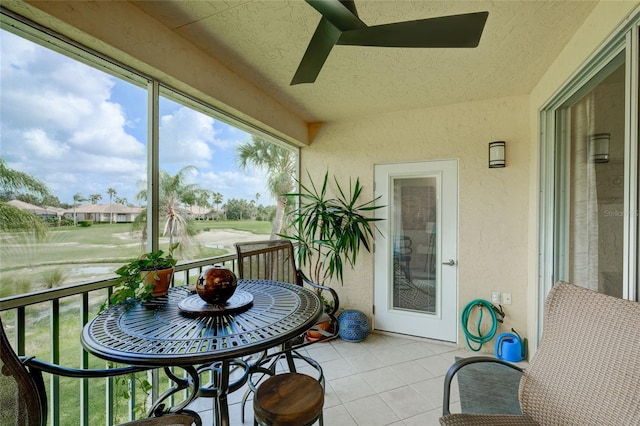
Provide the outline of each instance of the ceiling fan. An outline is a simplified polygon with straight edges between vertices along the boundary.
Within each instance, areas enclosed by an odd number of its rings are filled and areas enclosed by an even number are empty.
[[[305,0],[320,13],[322,17],[292,80],[291,85],[314,82],[334,45],[346,45],[392,47],[435,48],[472,48],[478,46],[489,12],[481,12],[446,16],[372,26],[368,26],[360,20],[353,0]]]

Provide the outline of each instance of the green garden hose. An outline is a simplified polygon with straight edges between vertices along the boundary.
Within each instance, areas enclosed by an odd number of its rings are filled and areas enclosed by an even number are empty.
[[[472,351],[480,351],[483,344],[489,342],[495,335],[497,328],[498,322],[502,322],[504,317],[504,313],[501,308],[499,309],[488,301],[483,299],[476,299],[466,305],[461,314],[461,322],[462,328],[465,334],[467,345]],[[475,307],[479,307],[480,311],[477,326],[477,334],[472,334],[468,329],[468,321],[471,312]],[[485,306],[491,315],[492,321],[492,326],[490,332],[482,336],[481,329],[484,308]],[[474,348],[471,344],[471,342],[477,343],[478,347]],[[502,317],[498,319],[497,314]]]

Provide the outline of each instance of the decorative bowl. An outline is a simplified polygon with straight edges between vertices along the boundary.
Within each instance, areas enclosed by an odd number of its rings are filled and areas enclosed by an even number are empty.
[[[203,271],[199,277],[196,284],[196,290],[201,299],[210,304],[219,305],[224,305],[227,301],[234,293],[237,287],[237,279],[234,273],[230,270],[220,265],[216,265]]]

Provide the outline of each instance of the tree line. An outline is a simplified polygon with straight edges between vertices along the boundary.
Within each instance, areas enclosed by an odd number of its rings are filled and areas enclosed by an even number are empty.
[[[224,210],[224,218],[231,220],[239,220],[252,219],[272,221],[272,238],[276,237],[283,227],[288,201],[286,194],[291,193],[295,187],[296,155],[290,150],[255,136],[251,136],[251,140],[237,146],[237,158],[239,167],[245,170],[251,165],[266,171],[268,176],[267,187],[273,198],[277,200],[276,206],[264,206],[258,203],[261,194],[257,193],[254,200],[230,199],[223,205],[223,194],[202,187],[198,184],[189,182],[190,175],[198,169],[190,164],[182,168],[172,175],[165,171],[160,171],[159,202],[164,223],[163,234],[169,236],[172,242],[179,242],[186,246],[189,238],[188,217],[185,207],[197,206],[207,208],[215,208],[216,215]],[[102,198],[102,194],[90,194],[87,198],[78,192],[74,196],[72,205],[61,203],[57,197],[50,192],[45,183],[30,175],[7,167],[4,159],[0,157],[0,231],[34,231],[39,235],[46,233],[46,227],[42,221],[34,215],[7,204],[11,199],[18,199],[38,206],[59,207],[67,209],[75,208],[84,202],[98,203]],[[113,203],[130,205],[126,198],[117,197],[117,190],[110,187],[106,191],[109,197],[109,206]],[[138,216],[134,225],[144,231],[146,227],[146,211]],[[147,201],[146,183],[135,197],[140,204]]]

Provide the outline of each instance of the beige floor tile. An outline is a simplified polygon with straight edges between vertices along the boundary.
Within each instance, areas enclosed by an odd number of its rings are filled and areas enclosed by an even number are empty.
[[[324,405],[325,409],[328,408],[340,405],[342,405],[342,402],[329,382],[325,382],[325,392]]]
[[[325,375],[324,425],[332,426],[436,426],[441,415],[444,375],[457,356],[463,357],[479,355],[471,351],[458,349],[454,344],[378,332],[370,334],[364,342],[346,342],[338,339],[305,347],[301,351],[321,364]],[[240,404],[244,389],[229,395],[230,426],[242,426]],[[191,406],[199,412],[205,425],[213,424],[213,401],[209,398],[198,398]],[[458,384],[454,379],[451,391],[451,412],[460,412]],[[245,425],[251,426],[253,422],[253,410],[251,398],[245,408]],[[299,372],[315,376],[315,370],[298,361]],[[278,370],[282,370],[284,364],[280,362]]]
[[[416,361],[420,364],[419,365],[428,371],[434,376],[444,376],[452,365],[454,361],[451,361],[448,356],[444,355],[434,355],[434,356],[422,358]]]
[[[422,397],[412,388],[408,386],[404,386],[380,394],[381,398],[387,403],[401,419],[412,417],[435,408],[430,402]]]
[[[324,417],[324,425],[329,426],[357,426],[359,425],[353,418],[344,405],[339,405],[334,407],[326,408],[323,413]]]
[[[379,395],[374,395],[346,403],[345,406],[358,425],[377,426],[385,426],[401,420],[389,406],[384,401]]]
[[[376,391],[359,375],[353,375],[333,380],[329,383],[340,400],[344,403],[372,395],[376,394]]]
[[[329,361],[322,363],[322,367],[324,371],[325,376],[328,381],[343,377],[349,376],[358,373],[355,369],[348,361],[343,358],[338,359]]]
[[[371,352],[361,355],[351,355],[344,358],[354,367],[357,372],[364,372],[381,368],[387,366]]]
[[[375,354],[384,364],[389,366],[392,365],[397,364],[415,359],[410,353],[406,353],[402,351],[399,346],[395,345],[376,350]]]
[[[413,360],[390,366],[390,369],[408,384],[415,383],[429,379],[435,376],[430,372],[421,366],[417,360]]]
[[[307,347],[307,351],[309,356],[320,363],[341,358],[340,354],[331,343],[317,343]]]
[[[410,385],[416,392],[431,403],[433,407],[441,407],[443,398],[443,377],[438,377],[430,379]]]
[[[361,375],[368,384],[378,393],[384,392],[393,389],[407,385],[408,384],[389,367],[384,367],[377,369],[361,373]]]
[[[442,415],[440,407],[436,409],[433,409],[410,418],[407,418],[403,420],[404,425],[409,426],[439,426],[439,419]]]

